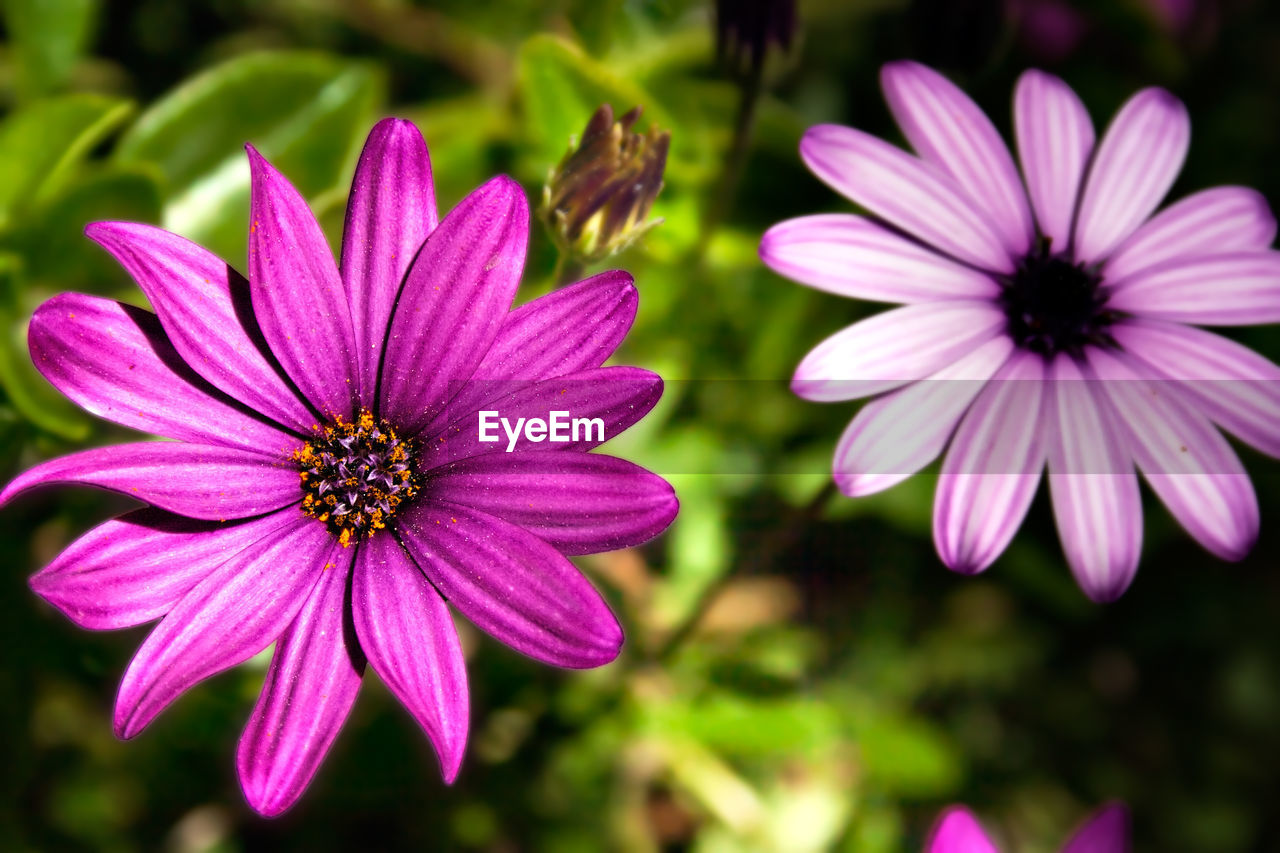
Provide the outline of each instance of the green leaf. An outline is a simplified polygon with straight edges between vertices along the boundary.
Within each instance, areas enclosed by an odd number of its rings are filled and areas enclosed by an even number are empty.
[[[28,203],[51,196],[62,186],[87,152],[123,122],[133,108],[129,101],[97,95],[77,94],[37,102],[10,115],[0,126],[0,226],[7,225]]]
[[[381,72],[373,66],[318,53],[300,52],[269,52],[237,57],[188,80],[147,110],[123,137],[115,153],[118,163],[155,163],[169,183],[163,226],[205,245],[233,263],[241,263],[246,251],[249,173],[243,144],[251,142],[309,198],[346,183],[385,88]]]
[[[953,792],[963,777],[960,756],[935,728],[922,721],[903,716],[886,715],[876,716],[857,727],[858,742],[863,765],[870,785],[892,795],[912,797],[935,797]]]
[[[19,94],[25,100],[46,94],[64,86],[88,42],[98,5],[97,0],[5,0],[3,11],[14,61],[15,84]]]

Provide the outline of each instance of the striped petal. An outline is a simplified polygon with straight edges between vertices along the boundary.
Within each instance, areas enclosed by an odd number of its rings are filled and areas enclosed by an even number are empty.
[[[1065,251],[1071,244],[1071,228],[1080,196],[1083,178],[1095,145],[1095,133],[1091,119],[1082,101],[1068,85],[1057,77],[1037,70],[1027,70],[1018,80],[1014,100],[1014,127],[1025,181],[1040,231],[1049,238],[1053,252]]]
[[[1141,270],[1125,280],[1114,283],[1108,307],[1145,317],[1206,325],[1250,325],[1280,321],[1280,251],[1267,251],[1205,256],[1183,261],[1171,261],[1161,266]]]

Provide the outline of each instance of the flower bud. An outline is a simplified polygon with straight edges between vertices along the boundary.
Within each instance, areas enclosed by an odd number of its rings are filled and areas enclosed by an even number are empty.
[[[763,65],[766,52],[772,44],[784,51],[790,48],[796,30],[797,20],[795,0],[717,0],[715,8],[716,40],[717,58],[734,72],[749,75],[760,70]]]

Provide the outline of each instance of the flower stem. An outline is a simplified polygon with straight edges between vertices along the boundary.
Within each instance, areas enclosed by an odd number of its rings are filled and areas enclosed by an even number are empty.
[[[717,188],[712,197],[702,221],[697,252],[699,259],[704,255],[708,245],[732,204],[746,164],[754,128],[756,108],[763,90],[763,62],[754,63],[741,83],[741,94],[735,121],[733,142],[726,159]]]
[[[690,638],[720,595],[737,576],[754,574],[777,560],[820,515],[837,491],[834,481],[829,479],[822,489],[812,497],[808,503],[791,511],[784,522],[769,533],[751,553],[748,558],[737,562],[707,586],[687,616],[671,633],[653,655],[655,662],[666,662],[679,647]]]
[[[561,251],[558,255],[552,275],[553,288],[558,288],[580,279],[584,269],[582,263],[571,257],[572,253],[568,251]]]

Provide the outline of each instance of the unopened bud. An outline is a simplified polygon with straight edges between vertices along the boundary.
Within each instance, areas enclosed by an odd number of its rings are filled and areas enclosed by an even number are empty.
[[[645,221],[663,183],[663,176],[671,133],[653,128],[642,134],[632,130],[642,111],[638,105],[615,122],[611,106],[605,103],[592,115],[581,137],[551,173],[544,188],[541,215],[558,247],[583,262],[595,262],[624,249],[662,220]]]
[[[744,74],[756,73],[763,65],[766,53],[770,46],[775,46],[784,51],[788,50],[795,35],[797,20],[795,0],[716,0],[716,45],[718,58],[734,72]]]

